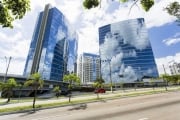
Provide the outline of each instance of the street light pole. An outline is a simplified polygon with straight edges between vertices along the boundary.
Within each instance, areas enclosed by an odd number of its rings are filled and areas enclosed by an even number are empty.
[[[165,81],[165,88],[167,92],[167,80],[164,80],[164,77],[162,76],[163,77],[163,81]],[[166,71],[163,63],[163,67],[165,75],[166,75]]]
[[[111,70],[111,60],[108,60],[110,73],[110,78],[111,90],[112,94],[113,92],[113,87],[112,83]]]
[[[111,69],[111,59],[107,59],[105,60],[100,60],[102,64],[102,62],[108,62],[109,66],[109,71],[110,83],[111,91],[113,94],[113,85],[111,84],[113,84],[112,80]],[[102,78],[102,74],[101,72],[101,76]],[[102,67],[101,65],[100,67]]]
[[[9,67],[11,59],[12,59],[11,55],[9,58],[9,60],[6,70],[4,78],[4,82],[6,82],[6,79]],[[5,55],[6,63],[7,61],[7,57]]]

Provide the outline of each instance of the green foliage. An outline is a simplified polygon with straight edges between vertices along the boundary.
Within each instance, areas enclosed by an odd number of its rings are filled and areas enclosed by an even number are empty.
[[[26,86],[31,86],[32,88],[33,91],[34,89],[34,94],[33,105],[34,111],[35,109],[35,104],[36,100],[37,90],[43,87],[44,82],[41,78],[40,74],[39,73],[35,73],[33,74],[32,74],[28,80],[23,84]]]
[[[57,86],[53,88],[53,92],[58,93],[60,92],[60,88],[61,87]]]
[[[165,9],[169,14],[175,16],[177,19],[177,23],[178,21],[180,26],[180,6],[179,2],[175,1],[175,2],[170,3]]]
[[[59,92],[60,94],[60,88],[61,87],[57,86],[53,88],[53,92],[57,93],[56,94],[57,99],[60,95]]]
[[[86,9],[91,9],[91,8],[99,6],[101,1],[99,0],[84,0],[83,5]],[[143,9],[146,11],[150,11],[149,10],[154,4],[154,0],[140,0],[140,1],[141,4]],[[132,1],[132,0],[118,0],[122,3],[125,3],[129,1]],[[132,6],[134,6],[134,4],[136,4],[138,0],[133,0],[133,3],[134,2]]]
[[[8,98],[7,102],[10,102],[10,99],[13,95],[13,88],[17,87],[18,86],[16,80],[14,78],[10,78],[10,80],[9,78],[7,82],[1,82],[0,84],[0,88],[3,92],[3,96]]]
[[[73,86],[76,84],[80,85],[78,84],[80,84],[80,79],[76,74],[70,73],[72,74],[64,75],[63,80],[64,82],[68,82],[69,84],[68,88],[71,92]],[[71,94],[69,94],[69,103],[71,100]]]
[[[123,3],[128,2],[128,0],[121,0],[119,1]]]
[[[180,14],[180,4],[179,3],[175,1],[175,2],[170,3],[165,9],[166,11],[167,9],[167,11],[170,15],[179,16]]]
[[[163,77],[162,75],[163,79],[169,83],[175,84],[179,84],[180,79],[180,75],[163,75]]]
[[[26,12],[30,10],[30,0],[0,0],[0,25],[2,25],[2,27],[8,27],[12,28],[13,27],[12,22],[16,19],[22,19],[23,17],[26,13]]]
[[[100,77],[101,78],[97,78],[94,82],[94,84],[93,84],[95,88],[100,88],[104,87],[104,83],[105,83],[104,79]]]
[[[90,9],[94,7],[97,7],[99,4],[100,3],[99,0],[85,0],[83,1],[83,5],[86,9]]]
[[[6,83],[2,82],[0,84],[0,89],[3,90],[8,90],[13,88],[17,86],[16,80],[13,78],[12,78],[8,79],[8,81]]]
[[[63,80],[64,82],[68,82],[69,84],[69,89],[71,90],[73,86],[73,85],[78,84],[80,84],[80,79],[77,75],[72,73],[73,74],[64,75]]]
[[[32,74],[24,84],[24,86],[31,86],[35,88],[36,89],[42,88],[44,83],[44,82],[41,78],[40,74],[39,73],[35,73],[33,74]]]
[[[140,2],[142,6],[142,7],[145,11],[149,11],[149,10],[154,4],[154,0],[141,0]]]

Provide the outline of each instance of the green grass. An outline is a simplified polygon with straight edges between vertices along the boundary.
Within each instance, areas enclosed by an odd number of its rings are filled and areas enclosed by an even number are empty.
[[[81,103],[86,103],[92,101],[90,102],[94,101],[98,101],[102,99],[98,99],[94,98],[93,99],[79,100],[72,100],[72,102],[67,102],[69,101],[63,102],[52,103],[46,104],[42,104],[36,105],[36,109],[40,109],[44,108],[55,107],[67,105],[71,105]],[[26,106],[16,107],[10,108],[0,109],[0,113],[13,112],[23,111],[28,110],[32,110],[32,105],[30,106]]]
[[[25,99],[27,98],[23,99],[25,98],[21,99],[20,97],[20,101],[17,97],[17,99],[11,98],[10,102],[7,104],[14,103],[18,103],[29,102],[33,100],[33,98],[31,98]],[[7,98],[2,98],[0,99],[6,101],[4,102],[0,102],[0,105],[5,104],[7,100]]]
[[[11,112],[15,112],[24,110],[28,110],[32,109],[32,106],[23,106],[21,107],[16,107],[3,109],[0,109],[0,113]]]
[[[96,98],[91,98],[84,100],[73,100],[73,99],[72,97],[71,102],[68,102],[68,100],[63,102],[50,103],[46,104],[40,104],[36,105],[36,109],[40,109],[54,107],[58,107],[68,105],[78,104],[83,103],[94,102],[103,100],[114,99],[128,97],[132,97],[144,95],[148,95],[160,93],[175,91],[180,90],[179,86],[178,88],[174,89],[169,89],[169,87],[167,92],[166,90],[162,88],[163,89],[157,89],[145,91],[136,91],[128,93],[124,92],[125,93],[119,93],[115,94],[112,96],[107,96],[99,95],[100,98],[98,99],[94,96]],[[27,110],[32,110],[32,105],[28,106],[16,107],[10,108],[0,109],[0,113],[15,112]],[[25,99],[27,100],[20,100],[20,102],[24,101],[22,102],[32,101],[32,99],[27,99],[29,100]],[[10,102],[15,103],[19,100],[13,100]]]

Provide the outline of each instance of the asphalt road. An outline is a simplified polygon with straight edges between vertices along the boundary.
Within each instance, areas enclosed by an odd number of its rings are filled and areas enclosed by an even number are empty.
[[[180,113],[179,115],[180,107],[180,92],[168,92],[170,93],[166,93],[150,95],[134,97],[125,98],[113,100],[103,101],[92,103],[75,105],[50,109],[41,110],[34,112],[28,112],[24,113],[12,114],[0,116],[0,120],[180,120]]]

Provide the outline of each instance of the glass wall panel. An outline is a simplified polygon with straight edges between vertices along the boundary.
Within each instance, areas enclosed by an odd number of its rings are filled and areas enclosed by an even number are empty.
[[[128,82],[133,82],[139,80],[140,80],[144,77],[148,76],[149,77],[158,77],[158,73],[152,49],[148,37],[147,30],[144,23],[144,19],[142,18],[138,18],[140,19],[135,19],[123,21],[116,23],[110,24],[99,28],[99,41],[100,49],[101,65],[102,77],[107,81],[105,82],[110,82],[110,76],[112,76],[113,83],[114,82],[121,82],[119,81]]]
[[[37,61],[38,67],[38,71],[42,76],[43,79],[47,80],[51,80],[62,81],[63,79],[64,74],[67,74],[68,68],[70,69],[69,71],[75,72],[76,67],[73,65],[76,65],[77,49],[77,38],[74,32],[74,36],[70,35],[70,31],[72,32],[71,28],[64,16],[58,9],[54,7],[55,8],[49,8],[48,13],[41,12],[39,17],[38,19],[38,23],[35,29],[33,39],[32,39],[30,48],[24,72],[24,76],[30,74],[32,63],[33,57],[35,52],[34,49],[36,48],[37,44],[37,40],[39,36],[42,36],[43,40],[42,41],[42,45],[39,47],[42,47],[42,50],[40,54],[40,59],[39,64]],[[47,20],[44,25],[44,29],[41,29],[42,33],[42,34],[39,33],[42,21],[44,22],[43,18],[42,20],[43,15],[47,15],[46,14],[48,15]],[[73,59],[69,64],[68,61],[70,61],[70,57],[74,58]]]

